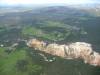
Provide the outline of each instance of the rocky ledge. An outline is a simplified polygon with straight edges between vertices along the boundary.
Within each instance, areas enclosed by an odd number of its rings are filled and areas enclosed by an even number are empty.
[[[42,51],[49,54],[62,57],[62,58],[67,59],[82,59],[84,62],[89,64],[92,65],[96,66],[100,66],[100,54],[94,51],[93,50],[91,44],[90,44],[83,42],[77,42],[66,45],[65,44],[61,45],[54,43],[49,44],[43,41],[41,41],[36,39],[32,39],[28,41],[27,44],[29,47],[32,47],[36,49],[37,50]]]

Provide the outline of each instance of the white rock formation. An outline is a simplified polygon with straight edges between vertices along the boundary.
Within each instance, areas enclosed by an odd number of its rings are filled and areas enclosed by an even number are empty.
[[[52,55],[59,56],[66,59],[81,59],[86,63],[88,63],[95,66],[100,66],[100,54],[94,51],[93,50],[91,44],[90,44],[83,42],[78,42],[72,43],[68,45],[60,45],[55,43],[49,44],[47,45],[45,42],[37,40],[38,39],[32,39],[26,44],[30,47],[32,47],[36,49],[37,50],[39,50]]]

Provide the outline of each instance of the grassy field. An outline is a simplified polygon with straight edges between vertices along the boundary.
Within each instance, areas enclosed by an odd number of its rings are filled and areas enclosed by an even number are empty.
[[[33,36],[42,38],[47,39],[53,41],[60,41],[72,38],[74,38],[75,40],[76,36],[81,35],[81,32],[78,32],[81,30],[78,28],[73,26],[73,27],[69,25],[68,25],[58,22],[46,21],[48,22],[41,23],[40,25],[34,26],[27,26],[23,28],[22,33],[24,35],[29,36]]]
[[[31,75],[35,74],[35,75],[39,74],[42,68],[41,66],[37,64],[32,61],[31,56],[30,58],[27,54],[27,52],[25,48],[18,50],[16,48],[16,51],[13,51],[9,54],[7,53],[6,48],[0,48],[0,75]]]

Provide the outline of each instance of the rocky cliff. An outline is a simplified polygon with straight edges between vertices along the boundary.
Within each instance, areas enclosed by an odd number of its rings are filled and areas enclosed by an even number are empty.
[[[29,47],[32,47],[36,49],[37,50],[39,50],[52,55],[59,56],[65,59],[81,59],[86,63],[91,64],[89,65],[100,66],[100,54],[94,51],[93,50],[91,44],[90,44],[83,42],[77,42],[66,45],[65,44],[63,45],[55,44],[57,43],[47,44],[46,42],[35,39],[32,39],[28,41],[27,44]]]

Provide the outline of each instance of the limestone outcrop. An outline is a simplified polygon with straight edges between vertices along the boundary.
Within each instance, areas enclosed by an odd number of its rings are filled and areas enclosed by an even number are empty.
[[[89,65],[100,66],[100,54],[94,51],[93,50],[91,44],[90,44],[83,42],[77,42],[66,45],[65,44],[63,45],[55,44],[57,43],[47,44],[46,42],[35,39],[31,39],[31,41],[30,39],[28,43],[27,41],[27,45],[30,47],[32,47],[36,49],[37,50],[39,50],[52,55],[59,56],[65,59],[81,59],[86,63],[91,64]]]

